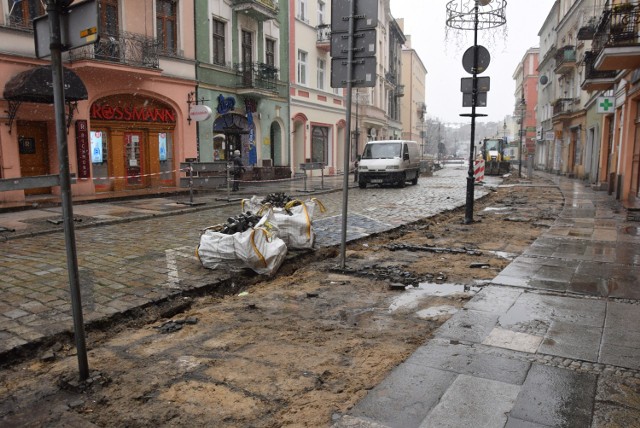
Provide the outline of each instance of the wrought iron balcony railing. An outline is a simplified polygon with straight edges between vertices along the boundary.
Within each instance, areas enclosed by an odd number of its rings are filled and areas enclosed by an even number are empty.
[[[576,50],[574,46],[565,46],[559,49],[558,49],[555,55],[556,65],[558,67],[564,64],[575,63],[576,61]]]
[[[330,43],[331,39],[331,28],[329,24],[321,24],[316,27],[317,33],[317,43]]]
[[[609,70],[601,71],[595,69],[595,62],[597,57],[597,53],[592,51],[587,51],[584,56],[585,76],[585,80],[606,79],[612,79],[616,77],[617,71],[613,70]]]
[[[140,34],[126,32],[122,32],[116,35],[101,36],[100,40],[95,44],[82,47],[69,51],[69,57],[71,61],[87,59],[114,62],[134,66],[150,68],[159,68],[160,43],[158,39],[153,38]]]
[[[640,19],[640,4],[636,1],[632,2],[618,4],[611,6],[607,3],[596,27],[592,45],[592,50],[597,53],[604,48],[609,47],[625,45],[636,45],[640,43],[640,39],[638,34]]]
[[[556,101],[553,105],[553,116],[569,113],[573,112],[574,110],[573,106],[579,102],[579,98],[561,98]]]
[[[238,83],[238,87],[243,88],[252,88],[270,91],[277,91],[278,73],[278,69],[275,67],[265,63],[237,63],[233,65],[236,73],[240,78]]]

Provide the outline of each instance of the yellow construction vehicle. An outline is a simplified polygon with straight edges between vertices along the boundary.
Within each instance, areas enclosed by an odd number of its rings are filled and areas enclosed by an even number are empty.
[[[504,154],[508,145],[506,141],[502,138],[485,138],[482,143],[482,156],[485,161],[485,175],[500,175],[509,173],[511,168],[510,158]]]

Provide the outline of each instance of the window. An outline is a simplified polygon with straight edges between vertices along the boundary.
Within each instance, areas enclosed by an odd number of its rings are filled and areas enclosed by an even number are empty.
[[[156,36],[161,46],[160,47],[163,52],[169,54],[177,54],[177,11],[176,0],[156,0]]]
[[[318,2],[317,11],[318,25],[323,25],[325,22],[325,2],[319,0]]]
[[[275,67],[275,57],[276,41],[273,39],[266,38],[265,55],[265,63],[271,67]]]
[[[307,14],[307,7],[306,0],[298,0],[298,11],[297,18],[301,20],[306,22],[308,21]]]
[[[325,66],[326,62],[322,59],[318,59],[317,62],[317,88],[323,90],[324,90],[325,72]]]
[[[100,20],[102,31],[102,37],[106,36],[119,37],[119,23],[118,0],[100,0],[100,6],[99,10],[100,16]]]
[[[241,35],[241,54],[242,56],[243,68],[247,68],[251,69],[253,61],[253,37],[252,33],[248,31],[242,30]]]
[[[221,65],[225,65],[225,22],[218,20],[214,18],[212,21],[212,48],[213,46],[212,63],[214,64]]]
[[[121,60],[121,38],[119,27],[119,13],[118,0],[99,0],[100,37],[99,42],[94,45],[94,52],[96,59],[118,62]],[[122,44],[124,50],[124,44]]]
[[[45,14],[45,10],[40,0],[23,0],[18,2],[14,1],[10,2],[9,27],[31,29],[33,19],[37,17]]]
[[[327,166],[328,154],[328,136],[329,130],[327,127],[319,126],[313,126],[311,136],[312,139],[311,144],[311,162],[320,162]]]
[[[298,65],[297,70],[298,76],[298,83],[301,84],[306,85],[307,81],[306,79],[307,57],[308,54],[306,52],[299,50],[298,53]]]

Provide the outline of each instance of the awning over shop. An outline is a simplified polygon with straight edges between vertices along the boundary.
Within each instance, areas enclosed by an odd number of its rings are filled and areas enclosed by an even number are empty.
[[[53,104],[53,93],[52,70],[51,66],[41,66],[20,73],[11,78],[6,84],[4,89],[3,96],[7,101],[27,102]],[[70,69],[63,68],[63,77],[65,93],[65,102],[72,102],[89,99],[86,87],[78,75]]]
[[[7,100],[9,105],[9,118],[8,125],[10,134],[12,124],[21,103],[26,102],[46,104],[54,104],[52,70],[52,66],[42,66],[21,72],[11,78],[6,84],[3,93],[3,98]],[[70,126],[73,115],[74,106],[71,104],[79,101],[88,99],[88,95],[86,87],[78,75],[70,69],[63,68],[63,77],[65,101],[68,105],[67,128]]]

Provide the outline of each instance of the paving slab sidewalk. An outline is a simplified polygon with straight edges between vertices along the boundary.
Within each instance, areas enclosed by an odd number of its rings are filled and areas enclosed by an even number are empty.
[[[579,180],[549,176],[561,190],[565,199],[563,211],[552,227],[537,239],[530,248],[515,260],[436,332],[435,336],[398,367],[347,414],[335,423],[334,428],[359,427],[529,427],[640,427],[640,334],[636,328],[640,323],[640,224],[628,221],[620,204],[604,192],[596,192]]]

